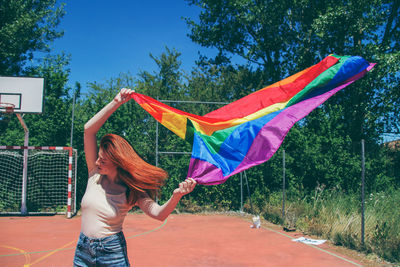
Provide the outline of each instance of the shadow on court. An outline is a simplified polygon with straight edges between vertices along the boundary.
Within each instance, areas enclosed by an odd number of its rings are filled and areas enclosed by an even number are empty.
[[[155,221],[142,214],[128,214],[124,224],[124,230],[128,246],[128,255],[133,266],[262,266],[361,266],[360,262],[334,252],[328,244],[324,244],[317,247],[294,242],[290,239],[300,237],[294,233],[288,234],[279,230],[263,226],[259,229],[250,228],[250,220],[245,217],[229,215],[205,215],[173,214],[164,222]],[[0,217],[0,266],[72,266],[75,247],[79,234],[81,220],[79,216],[68,220],[63,216],[52,217]]]

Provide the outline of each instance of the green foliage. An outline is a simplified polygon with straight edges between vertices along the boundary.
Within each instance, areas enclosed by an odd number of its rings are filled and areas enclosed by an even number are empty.
[[[63,5],[56,7],[56,0],[0,0],[0,75],[8,76],[20,75],[26,63],[34,58],[34,52],[49,52],[50,43],[57,38],[62,37],[63,33],[56,28],[64,14]]]
[[[214,1],[190,0],[189,3],[194,4],[202,8],[200,16],[200,22],[196,23],[190,19],[186,19],[191,31],[190,37],[193,41],[207,47],[215,47],[220,51],[217,62],[222,62],[228,60],[226,56],[234,54],[238,55],[250,62],[264,67],[268,74],[266,83],[270,83],[278,80],[284,72],[284,66],[280,66],[281,51],[287,51],[289,38],[292,37],[287,34],[289,29],[285,21],[287,17],[287,10],[291,3],[288,1],[269,1],[268,3],[260,1],[244,1],[240,0],[232,1]]]
[[[157,65],[159,70],[158,73],[152,74],[146,71],[141,72],[139,75],[139,80],[137,85],[137,89],[141,92],[150,96],[154,98],[160,97],[160,99],[182,99],[186,90],[186,89],[183,83],[182,71],[180,70],[181,64],[179,60],[180,53],[175,50],[171,50],[166,47],[166,52],[162,53],[162,54],[159,58],[152,55],[149,56],[154,60]]]

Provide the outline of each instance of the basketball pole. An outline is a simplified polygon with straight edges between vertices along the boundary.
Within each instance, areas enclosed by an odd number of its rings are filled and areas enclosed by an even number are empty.
[[[25,134],[24,143],[24,147],[23,168],[23,174],[22,189],[21,210],[21,214],[23,215],[27,215],[26,197],[27,189],[27,177],[28,157],[28,153],[29,135],[29,130],[23,118],[20,114],[16,113],[16,115],[24,129]]]

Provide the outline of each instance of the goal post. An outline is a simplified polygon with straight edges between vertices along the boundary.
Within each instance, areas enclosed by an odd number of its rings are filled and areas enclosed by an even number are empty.
[[[76,213],[76,182],[77,160],[77,151],[71,147],[21,146],[0,146],[0,213],[3,214],[38,214],[66,214],[69,219]],[[24,180],[24,168],[28,178]],[[24,154],[27,154],[27,161],[24,161]]]

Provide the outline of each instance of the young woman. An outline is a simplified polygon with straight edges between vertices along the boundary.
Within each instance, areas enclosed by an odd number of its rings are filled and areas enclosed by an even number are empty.
[[[162,221],[166,219],[184,195],[189,193],[194,189],[196,182],[190,178],[179,184],[179,187],[175,189],[170,199],[162,206],[158,205],[153,199],[156,193],[168,175],[164,170],[149,164],[140,158],[126,140],[117,135],[107,134],[100,140],[99,151],[97,147],[96,133],[115,110],[130,99],[130,95],[134,91],[123,88],[113,100],[85,124],[84,137],[84,148],[89,175],[88,184],[81,203],[82,218],[81,232],[75,253],[74,266],[129,266],[126,243],[122,230],[122,225],[128,211],[135,205],[151,217]]]

